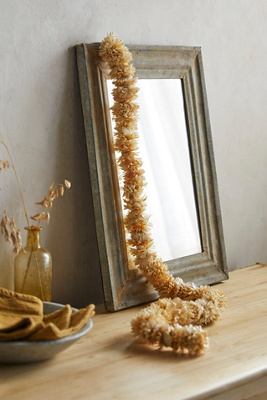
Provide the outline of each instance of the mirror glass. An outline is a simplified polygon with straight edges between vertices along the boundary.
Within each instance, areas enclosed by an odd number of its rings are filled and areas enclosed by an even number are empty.
[[[157,253],[165,261],[203,252],[199,228],[199,222],[191,166],[190,154],[185,116],[183,92],[181,79],[139,79],[137,85],[139,89],[137,102],[139,106],[139,122],[138,126],[139,140],[139,154],[142,160],[147,184],[145,188],[145,193],[147,197],[147,213],[150,217],[151,231]],[[113,105],[112,91],[113,87],[112,81],[107,79],[109,104]]]
[[[143,160],[147,187],[147,213],[150,217],[156,253],[165,263],[170,273],[175,277],[201,285],[213,284],[228,278],[215,165],[201,50],[200,47],[129,45],[140,89],[137,101],[139,107],[139,136],[140,156]],[[108,65],[99,58],[99,43],[89,44],[82,43],[76,46],[77,60],[91,188],[105,304],[107,310],[114,311],[152,301],[158,298],[158,294],[137,268],[132,268],[132,263],[129,259],[123,221],[120,174],[117,166],[110,108],[113,102],[111,94],[112,86]]]

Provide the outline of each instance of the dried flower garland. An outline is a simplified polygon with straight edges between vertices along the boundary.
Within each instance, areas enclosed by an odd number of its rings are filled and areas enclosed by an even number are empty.
[[[170,347],[175,351],[186,352],[192,355],[199,355],[208,345],[207,332],[203,330],[201,326],[217,320],[227,303],[226,296],[220,291],[207,286],[196,287],[193,283],[184,283],[182,279],[173,277],[166,266],[153,250],[153,240],[151,236],[146,212],[146,200],[143,190],[145,183],[144,173],[141,160],[138,156],[138,147],[137,116],[138,106],[136,102],[138,89],[136,85],[135,68],[131,65],[132,55],[122,41],[115,34],[111,33],[101,42],[99,54],[103,61],[107,62],[110,69],[110,76],[115,87],[113,91],[114,105],[112,109],[115,126],[115,150],[119,152],[118,164],[122,171],[123,179],[123,190],[124,208],[128,211],[123,224],[129,233],[128,245],[137,265],[143,274],[159,293],[160,300],[140,311],[138,315],[132,320],[132,330],[134,335],[142,339],[149,344]]]

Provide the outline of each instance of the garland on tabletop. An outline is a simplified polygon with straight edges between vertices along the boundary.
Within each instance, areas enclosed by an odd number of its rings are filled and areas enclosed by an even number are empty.
[[[115,87],[112,92],[114,100],[112,110],[115,123],[115,150],[119,152],[118,164],[122,171],[123,179],[123,192],[124,208],[128,211],[123,223],[129,235],[127,243],[138,267],[142,273],[158,292],[160,299],[148,307],[140,311],[132,321],[132,330],[134,335],[139,337],[149,344],[171,347],[176,351],[187,352],[192,355],[199,355],[208,345],[207,332],[203,330],[201,326],[217,320],[227,303],[226,296],[220,291],[207,286],[196,287],[193,283],[184,283],[181,278],[174,278],[170,273],[166,264],[164,264],[153,249],[153,240],[150,233],[148,217],[146,213],[146,198],[144,194],[145,179],[141,160],[138,155],[138,140],[137,123],[139,106],[136,102],[138,89],[136,85],[135,68],[131,63],[132,55],[122,41],[112,32],[100,43],[99,54],[103,61],[107,62],[110,69],[110,76]]]

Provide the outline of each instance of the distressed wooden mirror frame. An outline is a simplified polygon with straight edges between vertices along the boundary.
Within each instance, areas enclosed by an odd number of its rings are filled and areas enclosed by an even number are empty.
[[[77,45],[76,50],[80,88],[93,201],[105,303],[106,309],[110,311],[118,310],[157,299],[157,294],[137,270],[130,270],[128,267],[122,209],[114,151],[106,81],[109,72],[105,63],[100,60],[98,54],[99,43]],[[190,155],[202,246],[202,252],[166,262],[171,273],[187,281],[193,281],[197,284],[213,284],[228,278],[217,184],[210,125],[201,54],[201,49],[197,47],[155,46],[128,46],[131,53],[138,78],[153,78],[182,79]]]

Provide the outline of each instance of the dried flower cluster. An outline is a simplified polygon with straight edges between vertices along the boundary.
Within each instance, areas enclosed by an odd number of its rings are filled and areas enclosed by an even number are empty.
[[[50,214],[47,210],[48,208],[52,208],[53,202],[54,200],[60,196],[64,195],[65,188],[70,189],[71,187],[71,183],[65,179],[64,184],[60,184],[56,185],[53,183],[50,187],[46,195],[42,201],[34,203],[37,205],[40,205],[43,209],[41,212],[29,218],[39,223],[43,220],[47,223],[49,223],[50,219]]]
[[[144,171],[142,167],[142,161],[138,155],[138,134],[137,130],[138,106],[136,102],[138,89],[136,85],[135,68],[131,65],[132,55],[122,41],[113,33],[107,36],[100,45],[99,54],[103,61],[107,62],[110,69],[110,76],[113,80],[115,88],[113,89],[114,105],[112,109],[115,122],[115,148],[119,153],[118,164],[122,171],[123,179],[123,191],[124,207],[127,211],[124,223],[130,237],[128,243],[136,264],[143,274],[159,293],[160,298],[165,298],[140,312],[132,322],[133,333],[143,339],[146,343],[172,347],[176,351],[186,351],[194,355],[200,354],[207,345],[207,333],[199,326],[193,325],[204,325],[217,319],[226,305],[226,297],[221,291],[205,286],[196,287],[193,283],[184,283],[182,279],[173,277],[169,272],[167,267],[157,255],[153,249],[153,240],[150,233],[148,217],[146,213],[146,200],[143,189],[145,184]]]
[[[0,171],[4,171],[8,169],[9,167],[10,169],[10,164],[8,160],[0,160]]]
[[[16,227],[15,223],[13,218],[10,220],[7,215],[6,211],[4,211],[1,221],[0,225],[1,227],[1,232],[4,236],[5,240],[13,245],[13,251],[16,255],[22,248],[22,242],[20,229]]]

